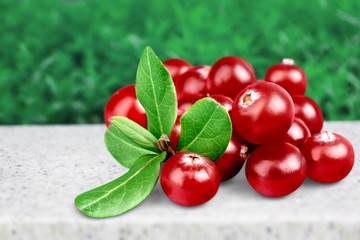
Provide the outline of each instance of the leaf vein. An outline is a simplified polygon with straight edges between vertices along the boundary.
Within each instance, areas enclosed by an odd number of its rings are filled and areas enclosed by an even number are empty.
[[[155,156],[147,162],[141,167],[132,175],[125,181],[120,184],[114,188],[110,190],[105,194],[99,198],[95,198],[97,199],[93,201],[82,207],[82,209],[85,209],[89,207],[91,208],[91,206],[95,204],[100,202],[102,199],[106,198],[115,191],[122,187],[123,185],[127,183],[140,173],[140,172],[154,161],[158,156],[159,155]]]
[[[211,114],[211,116],[207,119],[206,124],[205,123],[201,130],[188,145],[187,145],[181,150],[185,150],[189,148],[193,143],[197,141],[197,140],[201,135],[206,128],[210,121],[212,116],[213,116],[218,108],[218,105],[213,111]]]

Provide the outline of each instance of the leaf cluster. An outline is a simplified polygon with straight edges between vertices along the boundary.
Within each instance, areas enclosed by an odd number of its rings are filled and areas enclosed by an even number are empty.
[[[135,207],[148,197],[152,191],[158,179],[160,172],[160,163],[173,155],[175,151],[168,147],[163,147],[162,141],[170,136],[177,116],[177,101],[174,84],[169,73],[150,47],[146,47],[141,57],[136,76],[136,95],[146,112],[148,123],[148,130],[126,117],[116,116],[111,119],[111,123],[105,135],[105,143],[112,156],[123,166],[129,168],[128,172],[111,182],[81,194],[75,198],[75,204],[80,211],[91,217],[97,218],[112,217],[123,213]],[[180,119],[181,129],[179,140],[178,151],[195,152],[206,156],[215,161],[223,154],[230,140],[232,130],[230,118],[225,108],[219,105],[214,99],[205,98],[195,103]]]

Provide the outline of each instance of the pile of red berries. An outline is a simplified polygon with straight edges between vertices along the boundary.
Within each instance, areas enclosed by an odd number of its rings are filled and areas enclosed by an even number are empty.
[[[193,66],[189,63],[181,59],[169,59],[163,62],[173,79],[178,99],[178,117],[170,137],[170,145],[172,149],[176,149],[181,129],[179,119],[186,110],[198,100],[204,97],[212,97],[227,110],[231,118],[234,131],[229,144],[225,152],[215,163],[208,158],[197,153],[179,152],[168,159],[163,166],[160,177],[160,182],[164,192],[175,203],[187,206],[199,205],[208,201],[216,194],[221,181],[227,180],[235,176],[246,162],[245,173],[249,184],[259,193],[268,197],[280,197],[288,195],[298,189],[304,181],[306,176],[317,182],[326,183],[338,182],[349,174],[354,164],[354,151],[350,142],[345,138],[337,134],[322,130],[323,124],[323,117],[321,109],[315,101],[304,95],[307,85],[307,78],[303,70],[290,59],[284,59],[282,63],[271,66],[266,73],[264,80],[257,80],[252,66],[242,58],[231,56],[220,59],[211,66]],[[110,125],[110,118],[117,115],[125,116],[147,128],[147,119],[144,110],[136,98],[134,85],[130,85],[119,90],[113,94],[107,103],[104,116],[106,124]]]

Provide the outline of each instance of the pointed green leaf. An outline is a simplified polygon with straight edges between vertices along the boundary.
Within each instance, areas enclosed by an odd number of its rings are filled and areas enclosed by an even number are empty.
[[[172,129],[176,119],[177,111],[177,102],[174,84],[169,73],[150,47],[146,47],[141,57],[136,76],[136,94],[138,99],[144,108],[146,112],[148,120],[148,129],[157,139],[163,134],[170,135]]]
[[[152,134],[142,127],[136,123],[129,119],[125,117],[118,116],[112,118],[111,123],[105,135],[105,143],[108,150],[117,161],[121,164],[126,167],[131,167],[136,160],[143,155],[148,154],[157,154],[161,152],[157,147],[157,140]]]
[[[75,198],[75,206],[83,213],[88,216],[95,218],[106,218],[122,214],[137,206],[149,196],[155,186],[159,176],[160,168],[160,164],[166,157],[166,153],[164,152],[159,155],[146,155],[139,158],[129,170],[129,171],[120,177],[106,184],[81,194]]]
[[[187,110],[180,119],[181,131],[179,139],[178,148],[179,151],[186,151],[195,152],[206,156],[215,161],[223,154],[229,143],[231,137],[232,127],[230,118],[225,108],[221,106],[214,100],[210,98],[205,98],[198,101]]]

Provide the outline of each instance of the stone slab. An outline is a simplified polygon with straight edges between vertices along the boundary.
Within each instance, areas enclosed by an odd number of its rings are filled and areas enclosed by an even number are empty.
[[[358,159],[360,142],[360,121],[354,122],[326,122],[324,128],[338,133],[348,138],[353,144],[357,158],[353,170],[347,178],[337,184],[323,185],[308,180],[295,192],[289,196],[278,199],[265,198],[256,193],[247,182],[243,170],[233,179],[222,184],[216,196],[209,202],[201,206],[187,208],[176,205],[166,198],[158,184],[150,197],[134,210],[120,216],[108,219],[91,219],[81,214],[74,206],[74,199],[79,193],[105,183],[123,174],[127,170],[122,167],[108,154],[103,139],[106,128],[102,125],[20,126],[0,126],[0,240],[15,239],[119,239],[187,239],[240,239],[244,240],[261,239],[293,240],[314,239],[321,240],[360,239],[360,164]]]

